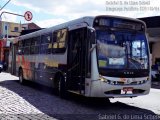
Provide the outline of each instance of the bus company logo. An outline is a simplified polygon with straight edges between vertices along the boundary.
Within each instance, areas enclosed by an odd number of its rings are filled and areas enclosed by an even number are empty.
[[[127,79],[126,82],[126,84],[130,84],[132,81],[133,80]]]
[[[133,81],[130,79],[124,78],[120,78],[120,81],[123,82],[125,83],[123,84],[129,84]]]

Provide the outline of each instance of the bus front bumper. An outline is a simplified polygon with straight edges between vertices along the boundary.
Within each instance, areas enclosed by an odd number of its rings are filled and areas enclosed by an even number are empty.
[[[97,81],[92,81],[91,86],[92,90],[91,88],[90,95],[92,97],[106,97],[110,98],[125,97],[135,97],[143,95],[145,95],[149,94],[150,89],[151,85],[151,81],[149,79],[146,83],[138,85],[112,85],[99,80],[95,80]],[[128,91],[126,91],[126,89],[131,89]]]

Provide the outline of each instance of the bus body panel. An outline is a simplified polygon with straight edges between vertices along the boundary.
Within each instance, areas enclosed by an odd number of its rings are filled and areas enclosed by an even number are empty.
[[[136,78],[137,77],[129,78],[121,78],[102,76],[99,74],[97,64],[97,60],[96,62],[97,57],[96,53],[96,49],[95,48],[92,52],[91,57],[92,61],[91,68],[93,70],[92,72],[91,79],[86,79],[86,83],[90,85],[91,86],[86,86],[87,88],[85,96],[92,97],[107,97],[111,98],[118,97],[137,97],[137,96],[149,94],[150,89],[151,85],[151,81],[150,72],[148,76],[144,77]],[[126,88],[129,87],[133,88],[133,90],[143,90],[143,92],[141,92],[134,94],[122,94],[121,95],[121,91],[126,87]],[[121,84],[113,85],[107,83],[105,83],[109,80],[113,82],[115,81],[121,83]],[[104,92],[115,91],[113,90],[118,90],[120,93],[116,94],[107,94]],[[101,77],[102,77],[107,80],[107,81],[105,81],[101,80]],[[145,79],[145,83],[139,84],[139,82],[143,82]],[[131,85],[131,83],[133,83],[136,85]],[[122,85],[121,85],[122,83],[124,84]],[[89,89],[90,87],[90,91]]]
[[[91,64],[91,79],[93,80],[97,80],[99,78],[99,74],[98,70],[97,61],[96,49],[94,49],[91,54],[91,61],[92,59]],[[94,46],[93,44],[92,47]]]
[[[35,81],[39,83],[43,84],[47,86],[53,87],[53,80],[55,76],[56,73],[61,71],[65,72],[64,68],[61,66],[66,66],[67,62],[67,49],[66,52],[62,54],[58,54],[54,55],[50,54],[51,55],[30,55],[30,57],[26,56],[27,55],[18,56],[17,63],[17,75],[20,68],[22,68],[23,69],[24,77],[26,80],[30,80]],[[51,67],[53,69],[48,69],[47,67]],[[47,75],[44,74],[47,73]],[[32,63],[34,64],[31,64]],[[44,65],[41,65],[42,64]],[[39,79],[41,80],[38,80]]]
[[[134,97],[142,95],[148,94],[150,89],[151,84],[150,75],[150,70],[149,68],[149,73],[147,76],[141,77],[134,77],[134,76],[129,78],[121,77],[110,77],[106,75],[102,75],[100,74],[98,66],[97,43],[92,44],[92,42],[90,50],[93,46],[93,50],[88,52],[88,54],[92,54],[90,56],[90,66],[91,72],[89,76],[85,74],[85,76],[80,76],[82,78],[85,80],[84,85],[79,87],[77,84],[77,89],[78,93],[88,97]],[[67,72],[69,71],[68,66],[68,54],[70,54],[68,51],[68,39],[66,42],[66,49],[64,53],[39,54],[31,55],[16,55],[16,73],[17,77],[21,67],[23,71],[25,79],[34,81],[47,86],[54,87],[55,74],[59,73],[63,73],[61,74],[67,79]],[[64,29],[68,29],[67,33],[71,33],[71,31],[75,31],[82,28],[92,27],[94,31],[93,24],[94,20],[98,17],[118,18],[121,19],[139,22],[145,25],[142,21],[134,19],[122,17],[112,16],[98,16],[96,17],[86,17],[75,20],[59,25],[50,28],[44,29],[41,30],[36,32],[21,36],[19,38],[15,44],[18,44],[18,41],[23,41],[23,40],[32,38],[37,36],[41,36],[45,34],[52,33],[59,30]],[[122,80],[126,80],[130,83],[121,85],[119,84],[115,85],[111,84],[107,84],[108,80],[114,82],[126,82]],[[136,91],[136,92],[128,94],[129,93],[120,93],[126,88],[128,89],[131,88]],[[145,80],[145,83],[141,84],[139,84],[136,82],[143,81]],[[133,82],[133,80],[138,84],[133,85],[129,84]],[[89,38],[83,36],[85,41]],[[71,82],[71,86],[75,84]],[[11,56],[10,59],[14,59]],[[75,81],[73,80],[68,80],[69,81]],[[69,39],[68,35],[67,38]],[[83,85],[82,83],[79,84]],[[80,92],[83,91],[84,89],[84,92]],[[81,79],[80,82],[82,82]],[[147,44],[148,46],[148,41]],[[148,48],[149,50],[149,45]],[[75,77],[74,75],[73,78]]]

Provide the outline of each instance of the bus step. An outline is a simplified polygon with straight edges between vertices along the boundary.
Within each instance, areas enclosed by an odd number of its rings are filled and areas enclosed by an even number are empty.
[[[80,91],[76,90],[68,90],[68,92],[79,95],[82,95],[84,94],[84,91],[82,91],[82,94],[80,94]]]
[[[80,91],[75,91],[77,90],[73,91],[75,90],[69,90],[67,91],[75,94],[80,94]]]

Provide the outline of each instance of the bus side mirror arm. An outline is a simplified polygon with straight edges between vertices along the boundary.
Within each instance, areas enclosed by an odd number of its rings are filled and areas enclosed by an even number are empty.
[[[97,47],[97,44],[95,44],[91,47],[93,48],[90,48],[89,52],[92,52],[94,49],[95,48]]]
[[[89,27],[86,28],[92,32],[95,32],[95,29],[92,27],[87,26]]]
[[[88,25],[87,29],[89,30],[89,39],[91,40],[92,46],[89,50],[89,52],[91,52],[95,49],[93,48],[96,48],[97,44],[95,42],[95,29],[93,27],[89,27]]]

